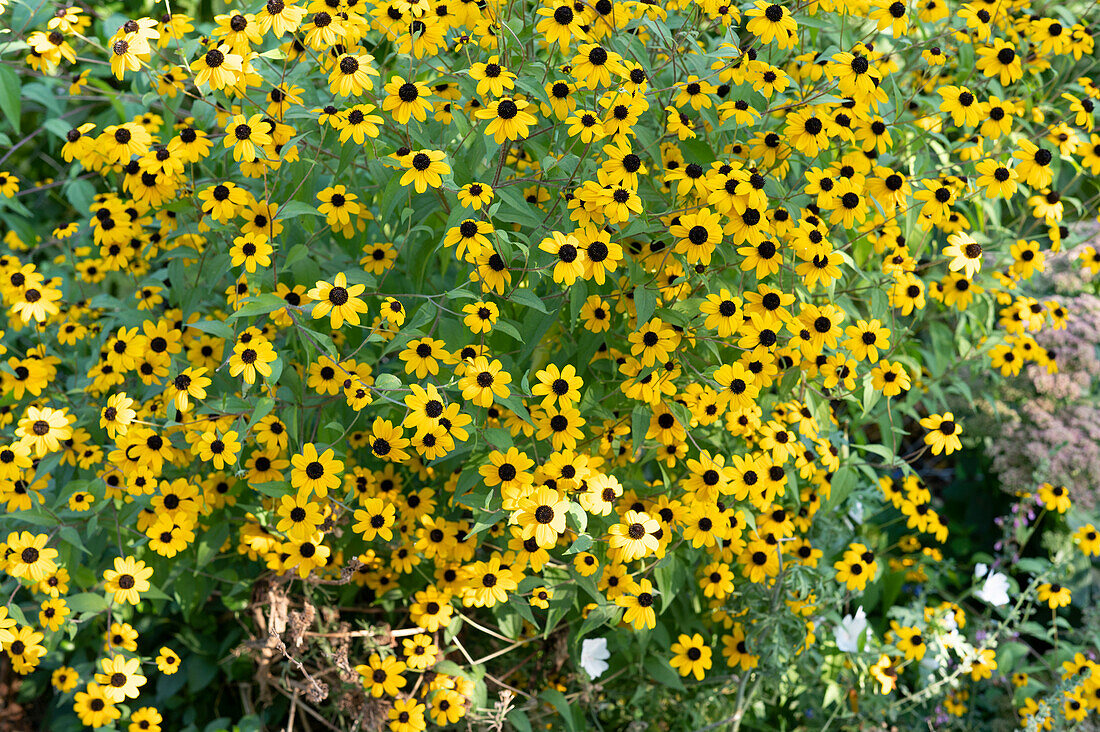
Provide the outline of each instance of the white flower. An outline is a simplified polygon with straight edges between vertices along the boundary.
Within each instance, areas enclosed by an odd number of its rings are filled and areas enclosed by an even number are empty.
[[[976,590],[974,594],[978,599],[996,607],[1002,606],[1007,604],[1011,601],[1008,594],[1009,586],[1009,581],[1005,574],[997,572],[989,572],[986,576],[984,583],[980,589]]]
[[[848,516],[855,524],[862,524],[864,517],[864,505],[857,499],[853,498],[851,501]]]
[[[868,624],[864,610],[861,605],[857,610],[854,616],[846,615],[843,619],[840,626],[836,628],[834,636],[838,648],[843,652],[852,653],[858,652],[860,639],[867,628]]]
[[[606,671],[609,667],[607,660],[610,656],[606,638],[584,639],[582,644],[580,664],[582,668],[591,678],[596,679]]]

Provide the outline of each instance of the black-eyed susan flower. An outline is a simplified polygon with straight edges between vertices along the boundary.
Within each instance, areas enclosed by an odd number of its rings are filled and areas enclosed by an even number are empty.
[[[981,267],[983,248],[970,235],[964,232],[960,232],[948,236],[948,246],[944,248],[943,254],[952,259],[949,263],[949,269],[954,272],[962,272],[967,279],[973,279]]]
[[[442,184],[442,176],[450,173],[451,169],[447,163],[443,162],[447,155],[443,152],[436,150],[419,150],[411,153],[406,162],[406,169],[400,180],[401,186],[413,185],[417,193],[422,193],[429,188],[440,188]]]
[[[1047,510],[1054,511],[1063,514],[1067,512],[1072,505],[1069,492],[1064,486],[1058,486],[1047,483],[1043,483],[1039,488],[1037,495],[1039,500]]]
[[[955,421],[953,413],[947,412],[942,414],[934,414],[920,420],[920,424],[928,431],[924,437],[924,441],[932,450],[932,454],[950,454],[955,451],[961,449],[961,442],[959,438],[962,429]]]
[[[1037,597],[1040,602],[1045,602],[1052,611],[1069,605],[1071,601],[1071,591],[1067,588],[1057,583],[1042,583],[1037,588]]]
[[[84,691],[80,691],[75,694],[73,709],[82,723],[88,726],[98,728],[122,717],[122,712],[108,696],[105,688],[93,682],[88,684]]]
[[[393,656],[382,656],[374,652],[368,658],[367,663],[354,667],[361,677],[364,688],[375,698],[383,696],[396,696],[398,690],[405,686],[407,682],[403,674],[407,668],[406,663]]]
[[[489,407],[496,398],[507,399],[511,392],[507,385],[512,382],[512,377],[503,367],[499,360],[495,359],[490,360],[482,355],[475,358],[466,365],[465,372],[459,382],[459,386],[462,390],[462,398],[473,403],[478,406]]]
[[[697,633],[691,636],[680,634],[677,641],[670,646],[674,657],[670,660],[670,666],[678,671],[682,677],[692,675],[701,682],[712,665],[712,649],[705,643],[703,637]]]
[[[428,99],[431,95],[431,91],[427,86],[415,81],[407,81],[399,76],[393,76],[384,88],[386,95],[382,104],[383,111],[389,112],[395,121],[399,124],[408,124],[410,119],[416,119],[422,122],[426,121],[428,113],[431,109],[431,103]]]
[[[118,653],[111,657],[100,659],[99,663],[101,671],[96,673],[95,680],[101,687],[108,699],[115,703],[123,703],[128,698],[132,699],[138,697],[140,687],[146,683],[146,677],[140,673],[140,659],[134,658],[128,659]]]
[[[612,525],[609,530],[610,534],[609,545],[621,562],[627,562],[642,558],[656,551],[658,547],[657,533],[660,529],[659,523],[644,512],[631,510],[623,515],[621,521]]]
[[[367,312],[367,305],[358,296],[365,291],[365,285],[348,285],[346,275],[339,271],[331,283],[321,280],[317,281],[314,287],[306,295],[316,303],[310,315],[315,319],[329,317],[330,324],[333,329],[339,329],[345,321],[355,325],[360,323],[359,314]]]
[[[128,557],[115,557],[113,568],[104,571],[105,591],[114,593],[115,602],[136,605],[140,600],[141,593],[148,592],[151,586],[149,580],[153,573],[153,569],[145,565],[143,561]]]

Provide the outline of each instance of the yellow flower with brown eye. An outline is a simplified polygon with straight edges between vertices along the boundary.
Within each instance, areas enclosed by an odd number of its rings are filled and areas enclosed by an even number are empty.
[[[379,126],[385,122],[382,117],[372,113],[377,109],[371,104],[358,104],[342,112],[334,124],[340,131],[339,138],[342,143],[352,138],[356,144],[362,145],[368,139],[376,139],[380,134]]]
[[[67,666],[63,666],[53,671],[51,678],[51,684],[59,693],[67,693],[73,689],[79,682],[79,675],[74,668]]]
[[[961,127],[965,126],[972,127],[978,126],[986,114],[986,104],[977,100],[975,94],[966,87],[946,85],[936,90],[943,100],[939,107],[940,111],[950,114],[955,125]]]
[[[69,615],[70,610],[64,600],[59,598],[55,598],[44,601],[41,605],[39,616],[40,625],[52,631],[56,631],[64,624],[65,618]]]
[[[676,239],[674,251],[685,256],[688,262],[709,265],[716,247],[723,242],[721,215],[706,208],[679,216],[670,228],[669,234]]]
[[[124,603],[135,605],[140,601],[140,593],[148,592],[151,586],[149,580],[153,573],[153,569],[146,566],[144,562],[130,557],[115,557],[113,568],[104,572],[105,590],[114,593],[114,601],[119,604]]]
[[[237,115],[231,118],[225,129],[224,148],[233,148],[233,158],[237,161],[250,161],[258,157],[257,149],[273,144],[262,114],[256,114],[247,118],[243,115]]]
[[[1040,189],[1050,186],[1053,179],[1053,171],[1050,164],[1055,160],[1052,152],[1025,139],[1017,141],[1018,150],[1013,153],[1013,157],[1020,161],[1016,168],[1021,182],[1034,189]]]
[[[321,203],[317,210],[324,215],[329,226],[347,226],[351,220],[351,216],[359,214],[362,209],[356,201],[358,197],[354,194],[348,193],[344,185],[338,185],[324,188],[317,194],[317,198]]]
[[[713,562],[700,569],[700,584],[704,592],[704,596],[710,598],[723,599],[733,592],[734,586],[734,575],[726,564],[719,562]]]
[[[1063,486],[1055,486],[1049,483],[1043,483],[1040,487],[1037,494],[1038,500],[1047,510],[1065,514],[1072,505],[1069,495],[1068,489]]]
[[[1086,524],[1078,529],[1073,535],[1074,540],[1077,545],[1084,554],[1089,557],[1093,557],[1100,556],[1100,533],[1094,525],[1090,524]]]
[[[407,81],[396,75],[384,87],[386,96],[382,104],[383,111],[389,112],[395,121],[399,124],[406,125],[412,117],[424,123],[427,118],[427,114],[431,109],[431,103],[428,99],[431,95],[430,89],[426,85],[413,81]]]
[[[451,168],[443,161],[446,156],[445,152],[433,150],[419,150],[412,153],[407,160],[405,165],[406,169],[400,180],[400,185],[405,186],[412,184],[417,193],[424,193],[429,187],[439,189],[442,185],[442,175],[450,174]]]
[[[340,474],[344,468],[344,463],[336,459],[334,451],[330,448],[319,454],[314,443],[306,443],[299,454],[294,455],[291,459],[291,486],[296,489],[306,489],[322,499],[327,497],[329,491],[338,491],[341,484]]]
[[[106,690],[98,684],[92,682],[87,685],[85,691],[79,691],[75,693],[73,709],[83,725],[93,727],[102,727],[121,717],[122,712],[109,697]]]
[[[899,363],[882,360],[871,370],[872,382],[872,387],[887,397],[897,396],[911,387],[911,381],[908,371]]]
[[[870,669],[871,674],[878,684],[878,692],[882,695],[887,695],[895,690],[898,676],[898,671],[888,656],[884,654],[880,658]]]
[[[558,491],[542,486],[529,496],[522,498],[519,502],[519,508],[511,519],[521,527],[523,539],[534,538],[539,547],[550,548],[555,546],[558,538],[566,529],[566,518],[570,504],[569,500],[563,497]]]
[[[411,340],[399,354],[399,359],[405,362],[404,372],[408,374],[415,374],[416,378],[420,379],[424,378],[430,374],[434,376],[439,373],[439,361],[447,363],[451,360],[444,341],[426,337]]]
[[[121,392],[108,398],[106,406],[100,412],[100,427],[105,428],[110,439],[114,440],[119,436],[125,435],[137,414],[133,408],[134,400],[128,397],[125,392]]]
[[[656,535],[660,529],[659,523],[644,512],[629,510],[622,517],[621,522],[613,524],[610,528],[609,546],[621,562],[627,562],[647,556],[655,552],[659,543]]]
[[[83,512],[91,509],[94,502],[94,496],[88,492],[79,491],[72,494],[69,498],[68,503],[69,509],[75,512]]]
[[[414,593],[412,597],[414,601],[411,605],[409,610],[412,621],[429,632],[435,632],[449,623],[453,610],[450,604],[450,594],[440,592],[436,587],[429,585],[425,590]]]
[[[622,622],[631,624],[637,630],[648,629],[653,630],[656,626],[656,612],[654,608],[656,599],[656,595],[651,581],[645,577],[628,587],[614,599],[616,605],[625,609]]]
[[[282,573],[295,570],[300,579],[305,579],[314,571],[325,567],[331,555],[331,549],[323,543],[324,534],[319,532],[305,541],[298,541],[292,540],[284,545],[285,556],[279,569]]]
[[[49,539],[47,534],[34,534],[24,531],[8,533],[6,542],[7,554],[5,571],[14,578],[25,578],[31,581],[38,582],[57,571],[58,567],[55,561],[58,555],[57,550],[46,546]]]
[[[631,345],[631,353],[638,358],[643,367],[650,367],[657,363],[663,363],[667,361],[677,344],[675,331],[658,318],[654,317],[638,330],[630,333],[628,338]]]
[[[265,234],[249,233],[234,238],[230,251],[231,262],[233,266],[244,266],[245,271],[251,273],[255,272],[258,266],[263,267],[271,267],[271,256],[273,249]]]
[[[956,422],[952,411],[941,414],[933,414],[920,420],[920,425],[928,431],[924,438],[925,445],[930,446],[934,455],[942,453],[949,455],[955,451],[961,449],[961,443],[959,436],[962,430]]]
[[[460,204],[465,208],[472,208],[479,211],[493,201],[494,191],[490,185],[478,182],[473,182],[465,185],[458,191],[457,196]]]
[[[588,552],[582,552],[575,556],[573,562],[574,569],[583,577],[588,577],[595,573],[599,568],[599,561],[594,555]]]
[[[558,44],[563,53],[568,53],[572,40],[584,41],[588,40],[588,34],[584,28],[586,24],[583,10],[579,10],[571,3],[564,0],[558,0],[548,6],[539,7],[536,12],[540,19],[535,26],[535,31],[543,36],[548,44]]]
[[[432,667],[435,663],[440,650],[428,635],[421,633],[409,638],[403,639],[402,643],[405,662],[410,670],[422,671]]]
[[[568,127],[568,135],[572,138],[579,138],[585,145],[604,138],[606,134],[604,124],[597,113],[583,109],[577,109],[564,121]]]
[[[906,659],[920,661],[925,655],[927,648],[919,628],[903,626],[896,621],[891,621],[891,628],[895,637],[894,641],[899,651],[903,653]]]
[[[121,703],[130,698],[138,698],[140,687],[146,684],[146,677],[140,674],[141,659],[128,659],[121,655],[117,654],[109,658],[100,659],[101,672],[95,674],[95,680],[103,689],[104,693],[112,702]]]
[[[365,284],[349,285],[345,273],[339,272],[331,283],[324,281],[317,281],[314,288],[308,291],[307,296],[316,302],[310,316],[315,319],[329,317],[330,324],[333,329],[339,329],[345,321],[354,325],[360,325],[359,314],[367,312],[367,305],[358,296],[365,291]]]
[[[684,634],[679,635],[677,642],[672,644],[671,649],[674,655],[669,664],[683,676],[695,675],[696,680],[702,681],[708,669],[712,668],[712,649],[706,645],[702,636],[697,633],[691,636]],[[758,1],[758,5],[765,4]]]
[[[492,136],[498,144],[503,144],[507,140],[515,140],[526,137],[529,129],[536,122],[536,118],[531,112],[527,111],[532,105],[525,100],[515,97],[504,97],[491,103],[484,108],[476,112],[475,117],[481,120],[490,120],[485,130],[485,134]]]
[[[407,681],[402,675],[407,667],[405,663],[393,656],[383,657],[376,653],[372,653],[365,664],[357,665],[355,669],[362,679],[363,687],[375,698],[385,696],[397,696],[398,690],[406,685]]]
[[[393,540],[393,533],[392,528],[395,522],[395,508],[393,504],[381,498],[374,497],[365,499],[361,503],[362,507],[354,512],[355,525],[351,528],[367,541],[372,541],[379,537],[385,541]]]
[[[576,369],[571,363],[560,368],[554,363],[535,373],[538,383],[532,387],[532,395],[542,397],[541,405],[545,408],[557,402],[560,406],[569,405],[580,401],[580,390],[584,383],[582,378],[577,375]]]
[[[865,545],[861,543],[852,543],[845,551],[841,559],[833,565],[837,572],[837,581],[846,585],[849,590],[863,590],[868,582],[875,578],[878,566],[874,553]]]
[[[1071,593],[1069,589],[1057,583],[1043,583],[1038,586],[1037,591],[1038,601],[1046,603],[1051,610],[1055,610],[1059,608],[1068,606],[1071,601]]]
[[[500,64],[499,56],[495,55],[489,58],[487,62],[477,62],[471,66],[468,73],[469,77],[477,82],[475,93],[479,96],[486,96],[499,97],[503,95],[506,89],[514,89],[516,75]]]
[[[219,435],[216,430],[211,429],[204,432],[192,446],[192,452],[205,462],[211,462],[216,469],[220,470],[229,465],[237,464],[241,444],[236,431],[231,430]]]
[[[598,43],[585,43],[579,47],[577,55],[573,57],[571,73],[579,86],[588,89],[593,90],[601,86],[606,87],[611,86],[613,77],[620,78],[624,75],[625,69],[620,55],[603,47]]]
[[[872,364],[879,361],[879,350],[890,351],[890,330],[882,325],[876,318],[869,321],[860,320],[845,329],[846,338],[842,345],[858,360],[866,360]]]
[[[962,272],[967,279],[973,279],[981,267],[982,247],[968,234],[964,232],[959,232],[948,237],[948,246],[943,249],[944,256],[950,257],[949,269],[954,272]]]
[[[405,321],[406,315],[406,311],[403,305],[395,298],[388,297],[384,299],[380,309],[380,313],[387,322],[396,327],[400,327]]]
[[[512,382],[512,377],[503,367],[499,360],[495,359],[491,360],[483,356],[479,356],[465,364],[465,371],[459,382],[463,399],[481,407],[490,407],[496,398],[506,399],[510,396],[511,392],[507,385]]]
[[[481,334],[490,332],[499,317],[499,310],[496,305],[490,302],[476,301],[463,306],[464,317],[463,322],[470,331],[475,334]]]
[[[280,519],[275,528],[293,540],[300,541],[306,540],[316,532],[323,522],[325,517],[319,505],[311,500],[311,491],[307,488],[300,488],[295,496],[285,495],[281,497],[276,513]]]
[[[544,610],[549,608],[549,603],[553,598],[553,591],[546,587],[537,587],[532,590],[529,602],[530,606],[539,608]]]
[[[250,195],[247,190],[231,182],[226,182],[210,186],[199,191],[198,198],[202,203],[203,214],[210,215],[216,222],[227,223],[236,216],[250,202]]]
[[[987,77],[999,78],[1001,85],[1006,88],[1023,77],[1024,73],[1021,59],[1013,44],[1003,39],[995,38],[992,46],[985,46],[977,48],[978,57],[975,67]]]
[[[364,91],[372,91],[375,87],[371,76],[379,76],[378,71],[373,68],[372,63],[374,59],[370,54],[363,54],[344,53],[336,59],[329,76],[330,90],[333,94],[342,97],[362,95]]]
[[[410,455],[403,449],[409,446],[409,440],[403,437],[403,431],[400,426],[396,426],[390,421],[377,417],[372,426],[372,435],[369,441],[372,453],[378,458],[399,463],[408,461]]]
[[[984,190],[986,198],[1010,198],[1016,192],[1019,175],[1015,169],[1010,168],[995,160],[988,159],[980,161],[975,167],[979,175],[977,185]]]

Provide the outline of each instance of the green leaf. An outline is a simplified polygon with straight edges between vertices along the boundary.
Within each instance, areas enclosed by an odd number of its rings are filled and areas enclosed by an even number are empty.
[[[274,482],[251,484],[250,487],[259,492],[269,496],[278,497],[290,494],[290,488],[286,481],[276,481]]]
[[[528,411],[517,394],[513,393],[506,398],[497,398],[497,402],[505,406],[526,422],[533,425],[533,421]]]
[[[396,375],[389,373],[382,373],[377,376],[374,383],[375,388],[382,391],[387,391],[401,388],[402,383]]]
[[[270,414],[275,405],[274,399],[265,396],[258,400],[250,418],[246,431],[269,414]]]
[[[492,327],[497,331],[504,333],[519,342],[523,342],[524,340],[517,329],[510,323],[505,321],[499,321]]]
[[[487,516],[482,516],[475,524],[467,536],[473,536],[485,530],[494,525],[507,515],[505,511],[501,510],[497,510]]]
[[[21,94],[20,81],[13,67],[5,64],[0,64],[0,107],[11,124],[17,134],[21,134]]]
[[[643,443],[648,430],[650,419],[650,411],[648,407],[640,405],[634,407],[631,417],[631,435],[632,447],[636,452]]]
[[[60,528],[59,533],[61,539],[84,553],[90,553],[81,540],[80,535],[75,528],[68,526],[64,526]]]
[[[564,553],[566,555],[576,554],[587,550],[593,546],[593,540],[591,536],[585,533],[583,533],[578,535],[577,539],[572,544]]]
[[[198,330],[230,341],[235,340],[236,336],[234,331],[226,322],[220,321],[199,321],[188,325]]]
[[[656,291],[643,285],[638,285],[634,291],[634,301],[637,313],[637,321],[639,327],[643,324],[648,322],[656,308]]]
[[[108,607],[108,603],[103,595],[92,593],[79,593],[65,598],[67,604],[73,613],[97,613],[105,611]]]
[[[647,656],[645,663],[645,668],[653,679],[659,683],[666,686],[677,689],[685,689],[681,678],[677,671],[673,669],[665,659],[654,656]]]
[[[252,317],[269,313],[286,307],[287,303],[283,298],[273,293],[265,293],[253,297],[247,298],[241,307],[233,313],[229,315],[227,319],[232,319],[244,317]]]
[[[525,712],[518,709],[512,709],[506,716],[507,721],[519,732],[532,732],[532,726]]]
[[[840,505],[854,489],[856,484],[856,474],[854,470],[851,466],[845,465],[839,468],[833,476],[830,486],[830,497],[825,508],[832,508]]]
[[[548,311],[542,299],[529,290],[525,289],[517,289],[512,294],[511,299],[516,302],[539,311],[546,314]]]
[[[564,694],[556,689],[549,689],[542,692],[539,697],[551,704],[563,719],[567,729],[571,732],[575,732],[579,729],[573,714],[573,709],[570,705]]]
[[[322,215],[316,208],[308,204],[297,201],[291,201],[279,207],[276,218],[282,220],[292,219],[303,215],[320,216]]]

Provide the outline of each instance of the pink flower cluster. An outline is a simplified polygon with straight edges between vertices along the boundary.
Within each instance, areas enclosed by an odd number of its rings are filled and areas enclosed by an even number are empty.
[[[1053,355],[1058,366],[1056,374],[1036,365],[1028,366],[1021,381],[1022,397],[1013,404],[1014,413],[997,426],[990,451],[995,471],[1007,491],[1028,490],[1043,481],[1064,485],[1070,490],[1076,503],[1087,509],[1100,505],[1100,319],[1100,298],[1083,291],[1091,288],[1077,258],[1079,248],[1050,257],[1044,280],[1050,291],[1060,293],[1043,299],[1059,301],[1069,314],[1067,327],[1060,330],[1046,328],[1036,335],[1036,341]]]

